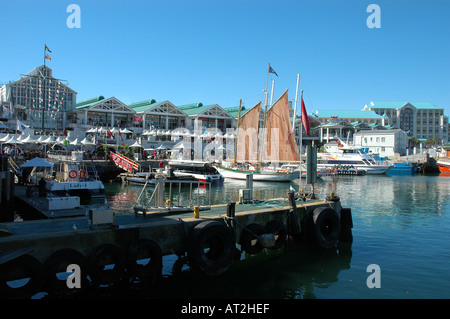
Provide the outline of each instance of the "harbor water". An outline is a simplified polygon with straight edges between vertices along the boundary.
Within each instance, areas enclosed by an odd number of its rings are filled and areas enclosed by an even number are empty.
[[[193,272],[174,255],[164,257],[163,277],[155,294],[159,298],[202,298],[206,299],[225,298],[260,298],[283,299],[316,298],[320,299],[337,298],[352,299],[367,298],[371,299],[416,298],[450,298],[450,275],[448,268],[450,261],[450,244],[447,237],[450,232],[450,176],[440,175],[391,176],[381,175],[360,176],[324,176],[315,185],[315,195],[322,198],[333,192],[340,197],[343,206],[352,208],[354,243],[341,245],[334,249],[320,251],[301,246],[293,248],[289,252],[252,258],[213,280],[209,277]],[[143,186],[117,183],[105,183],[108,203],[119,212],[131,211]],[[208,202],[208,193],[212,204],[237,201],[240,188],[245,188],[245,182],[226,180],[223,185],[196,189],[202,200]],[[254,198],[262,200],[277,197],[284,197],[291,187],[298,189],[297,184],[271,183],[254,183]],[[147,293],[134,289],[121,295],[141,297]],[[184,191],[180,201],[187,204],[189,200],[189,191]],[[142,201],[148,200],[151,188],[141,195]],[[304,185],[304,190],[310,192],[310,186]]]

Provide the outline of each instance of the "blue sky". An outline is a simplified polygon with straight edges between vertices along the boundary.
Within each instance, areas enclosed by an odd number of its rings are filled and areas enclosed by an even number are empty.
[[[275,100],[288,88],[290,98],[294,100],[297,74],[301,74],[300,89],[304,90],[304,99],[309,113],[322,109],[360,109],[371,101],[427,101],[444,108],[446,116],[450,114],[450,0],[413,1],[393,0],[388,1],[370,0],[187,0],[74,0],[10,1],[0,0],[2,15],[0,22],[2,33],[0,56],[0,82],[12,81],[35,67],[43,64],[43,50],[45,42],[52,51],[48,66],[52,68],[54,76],[68,81],[71,88],[78,92],[78,101],[101,95],[107,97],[114,96],[128,104],[146,99],[169,100],[176,105],[199,102],[230,107],[237,106],[241,97],[245,106],[251,107],[264,98],[263,93],[266,84],[267,66],[269,62],[279,76],[270,75],[270,80],[275,79]],[[372,3],[378,4],[381,10],[381,29],[369,29],[365,23],[369,15],[365,9]],[[71,2],[81,7],[81,29],[69,29],[65,22],[70,14],[65,10]]]

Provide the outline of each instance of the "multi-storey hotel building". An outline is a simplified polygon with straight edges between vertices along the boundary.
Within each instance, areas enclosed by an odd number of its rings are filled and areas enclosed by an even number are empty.
[[[364,110],[373,111],[379,115],[388,117],[390,123],[393,127],[401,129],[406,132],[409,137],[414,136],[420,139],[427,139],[435,137],[438,137],[440,141],[448,142],[448,116],[444,116],[444,109],[437,106],[429,102],[377,102],[373,101],[366,105],[365,104]]]

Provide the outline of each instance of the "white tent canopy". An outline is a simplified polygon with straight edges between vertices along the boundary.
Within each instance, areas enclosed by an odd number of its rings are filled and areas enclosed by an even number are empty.
[[[24,168],[29,167],[53,167],[54,163],[46,161],[40,158],[36,157],[20,165],[20,167]]]
[[[132,147],[142,147],[141,143],[140,145],[136,140],[135,143],[129,146]]]

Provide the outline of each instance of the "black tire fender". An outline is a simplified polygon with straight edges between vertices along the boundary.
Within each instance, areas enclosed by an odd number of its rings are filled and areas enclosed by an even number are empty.
[[[216,221],[205,221],[196,225],[190,233],[188,241],[187,255],[191,266],[200,270],[206,274],[211,275],[218,275],[227,271],[231,264],[234,258],[235,247],[235,243],[232,230],[226,224]]]
[[[255,255],[261,252],[263,248],[257,240],[259,236],[266,233],[265,227],[261,225],[255,223],[251,223],[243,228],[241,233],[239,242],[241,246],[242,250],[249,254]]]
[[[287,228],[285,224],[280,221],[276,220],[271,220],[266,224],[265,228],[265,232],[268,233],[275,234],[273,235],[278,236],[275,242],[275,246],[270,248],[273,249],[279,249],[283,247],[287,240]]]
[[[0,296],[4,298],[28,298],[39,291],[43,286],[44,279],[42,263],[30,255],[26,254],[0,265]],[[16,274],[18,275],[29,276],[29,281],[22,286],[14,288],[7,284],[10,279],[16,279]]]
[[[76,264],[80,267],[81,275],[81,289],[88,285],[87,276],[87,261],[85,257],[79,252],[73,249],[68,248],[64,248],[59,250],[54,253],[48,258],[44,264],[44,270],[46,278],[46,285],[48,289],[52,292],[61,293],[66,293],[73,289],[68,288],[66,280],[61,280],[57,278],[57,273],[66,272],[68,266],[72,264]]]
[[[128,249],[127,260],[127,270],[131,276],[138,277],[141,281],[146,282],[153,282],[157,277],[161,275],[163,263],[162,260],[162,252],[160,246],[154,241],[150,239],[145,238],[137,241],[131,244]],[[140,259],[150,259],[145,265],[139,264],[137,261]]]
[[[328,207],[319,207],[314,210],[312,215],[313,223],[313,235],[315,239],[317,244],[323,248],[330,248],[335,246],[339,238],[340,230],[340,220],[338,214],[332,209]]]
[[[108,244],[103,244],[93,249],[88,257],[88,265],[89,275],[94,283],[99,284],[109,284],[117,282],[122,279],[125,270],[126,262],[126,257],[124,252],[116,245],[106,243]],[[105,265],[115,264],[112,269],[105,269]]]

